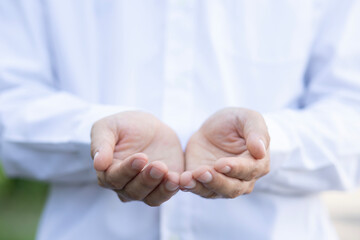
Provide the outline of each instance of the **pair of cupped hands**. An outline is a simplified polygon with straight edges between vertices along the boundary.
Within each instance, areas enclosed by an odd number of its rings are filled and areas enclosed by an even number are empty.
[[[258,112],[242,108],[226,108],[216,113],[207,119],[198,131],[193,134],[187,144],[185,152],[183,152],[180,142],[175,132],[168,126],[149,113],[139,112],[122,112],[102,119],[94,123],[91,132],[91,153],[94,160],[94,165],[100,186],[114,190],[122,202],[135,201],[142,201],[150,206],[158,206],[172,197],[179,190],[188,191],[206,198],[234,198],[240,195],[252,192],[256,180],[268,173],[270,169],[269,144],[270,139],[264,119]]]

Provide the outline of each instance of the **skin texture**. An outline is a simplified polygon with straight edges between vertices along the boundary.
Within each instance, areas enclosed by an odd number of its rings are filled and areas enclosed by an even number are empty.
[[[186,150],[186,171],[181,176],[180,184],[182,188],[206,198],[234,198],[240,195],[249,193],[253,190],[256,180],[268,173],[270,169],[269,146],[270,139],[265,122],[261,115],[257,112],[246,109],[234,108],[226,108],[216,113],[207,120],[197,132],[193,134],[188,143]]]
[[[158,206],[172,197],[180,188],[206,198],[234,198],[240,195],[249,193],[253,190],[256,180],[268,173],[270,169],[269,146],[270,140],[265,122],[261,115],[257,112],[241,108],[226,108],[212,115],[190,139],[186,147],[185,158],[178,139],[173,130],[150,114],[141,112],[124,112],[104,118],[94,124],[91,133],[91,153],[94,160],[94,167],[97,171],[98,181],[100,186],[114,190],[118,195],[121,201],[126,202],[135,200],[142,201],[151,206]]]
[[[178,191],[180,174],[184,169],[184,155],[178,138],[173,130],[150,114],[141,112],[123,112],[102,119],[95,123],[92,128],[91,135],[91,153],[94,160],[94,167],[97,171],[98,181],[99,185],[114,190],[118,195],[121,201],[126,202],[134,200],[142,201],[151,206],[157,206],[166,201]]]

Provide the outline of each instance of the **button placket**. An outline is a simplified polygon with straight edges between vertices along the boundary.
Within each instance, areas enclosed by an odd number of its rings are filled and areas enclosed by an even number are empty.
[[[166,21],[164,68],[164,98],[163,113],[164,121],[168,122],[171,125],[178,127],[184,127],[185,119],[179,124],[178,116],[189,117],[193,100],[192,93],[193,69],[194,65],[193,61],[194,39],[194,1],[178,0],[168,0]]]
[[[163,107],[163,120],[172,127],[178,133],[184,147],[186,135],[191,127],[191,121],[193,109],[193,80],[194,66],[195,22],[194,14],[195,0],[169,0],[167,3],[165,26],[164,66],[164,84]],[[160,224],[161,239],[191,239],[191,210],[188,203],[189,199],[182,193],[178,193],[178,195],[173,197],[170,201],[166,203],[161,207],[160,216],[161,219]]]

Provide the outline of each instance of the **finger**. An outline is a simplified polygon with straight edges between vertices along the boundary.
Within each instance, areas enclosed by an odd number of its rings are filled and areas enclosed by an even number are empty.
[[[161,183],[155,190],[145,197],[143,201],[148,205],[151,206],[159,206],[164,202],[168,200],[179,191],[179,183],[180,177],[178,173],[173,172],[169,172],[166,177]]]
[[[162,181],[165,175],[167,174],[168,170],[167,166],[162,162],[156,161],[151,163],[139,174],[126,185],[123,189],[123,193],[129,198],[135,200],[142,200],[156,188]]]
[[[245,193],[246,193],[250,183],[246,181],[242,181],[238,179],[225,176],[224,174],[219,173],[212,168],[208,168],[205,172],[202,170],[195,170],[193,173],[194,178],[198,181],[202,183],[204,187],[210,191],[214,192],[224,198],[234,198]]]
[[[98,181],[98,185],[105,188],[109,188],[110,186],[107,184],[105,184],[105,176],[104,172],[100,171],[98,171],[96,172]]]
[[[214,169],[218,172],[232,178],[236,178],[242,180],[250,180],[255,177],[254,174],[255,166],[255,162],[256,160],[251,157],[249,159],[237,157],[230,157],[226,158],[222,158],[216,161],[214,165]]]
[[[184,171],[180,176],[180,189],[182,190],[189,189],[187,190],[194,188],[196,186],[196,182],[193,178],[192,173],[189,171]]]
[[[244,192],[244,196],[245,194],[249,194],[253,191],[255,184],[256,180],[253,180],[249,182],[248,187],[245,193]]]
[[[249,134],[247,139],[246,140],[246,144],[247,148],[253,157],[257,159],[261,159],[265,157],[267,148],[265,144],[265,140],[263,140],[263,137],[261,137],[258,135],[254,133],[250,133],[252,134]]]
[[[244,121],[243,130],[247,148],[250,152],[253,157],[257,159],[261,159],[265,157],[267,149],[269,146],[270,141],[270,137],[268,131],[265,121],[262,116],[258,112],[250,111],[244,118],[243,123]]]
[[[118,190],[114,190],[117,194],[119,199],[123,202],[125,203],[126,202],[130,202],[131,200],[126,197]]]
[[[91,132],[91,155],[94,160],[94,168],[98,171],[104,171],[112,164],[113,160],[113,156],[114,148],[116,144],[117,140],[116,132],[112,126],[108,122],[104,120],[100,120],[93,125]]]
[[[192,172],[189,171],[183,172],[180,177],[180,189],[187,192],[191,192],[205,198],[214,198],[216,197],[214,192],[209,190],[208,188],[204,187],[202,183],[194,180],[193,177]],[[207,167],[203,166],[205,167],[200,167],[203,169],[207,169]]]
[[[269,164],[266,163],[270,162],[266,159],[256,160],[250,156],[248,157],[234,157],[222,158],[216,161],[214,165],[214,168],[217,172],[222,173],[229,177],[236,178],[242,180],[249,181],[253,179],[256,179],[268,173],[269,171]]]
[[[118,161],[109,167],[104,173],[102,178],[100,179],[103,184],[109,186],[114,189],[121,189],[140,173],[141,171],[146,165],[148,161],[147,155],[143,153],[137,153],[130,156],[123,161]]]

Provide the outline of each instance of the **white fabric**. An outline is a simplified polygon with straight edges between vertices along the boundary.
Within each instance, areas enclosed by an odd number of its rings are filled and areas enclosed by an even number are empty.
[[[51,1],[29,0],[0,0],[0,113],[1,159],[8,175],[50,181],[52,186],[38,233],[37,239],[167,239],[262,239],[327,239],[337,239],[318,196],[321,191],[351,189],[360,182],[360,1],[342,0],[277,0],[271,1],[221,0],[123,0],[57,0]],[[246,107],[262,112],[265,117],[271,134],[271,173],[259,180],[252,194],[231,200],[207,200],[190,193],[181,192],[157,209],[138,202],[122,204],[113,192],[98,187],[89,152],[90,129],[95,120],[130,108],[151,112],[178,132],[184,147],[188,138],[209,115],[226,106]]]

